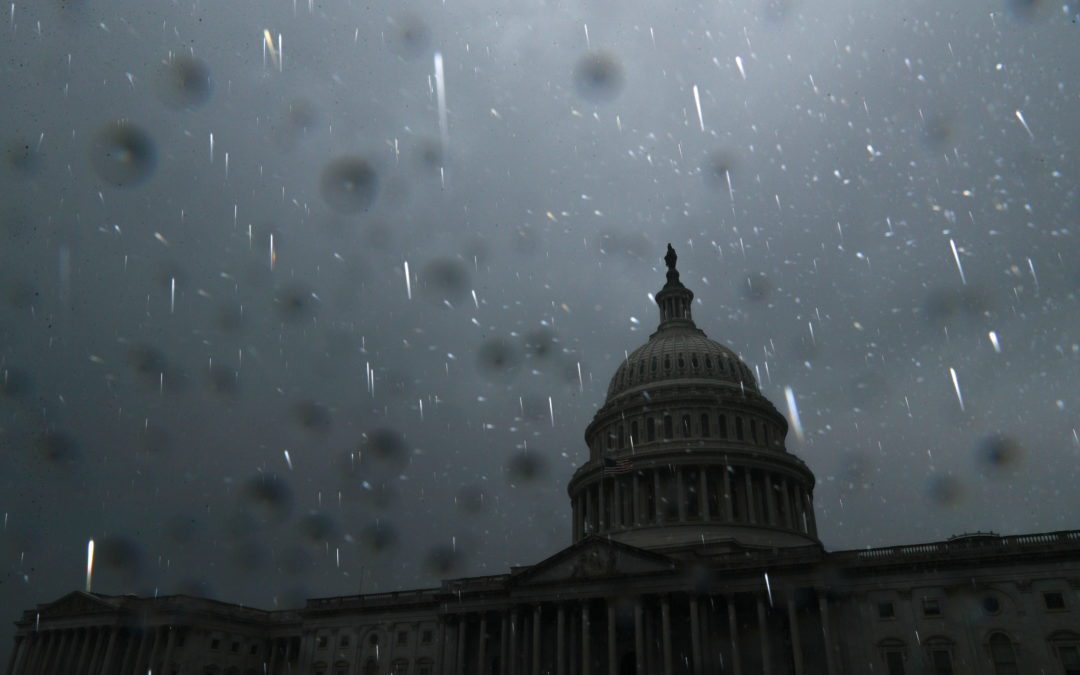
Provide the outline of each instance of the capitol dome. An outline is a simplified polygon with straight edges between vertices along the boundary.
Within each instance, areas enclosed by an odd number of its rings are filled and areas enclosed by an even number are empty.
[[[812,501],[814,477],[803,461],[786,450],[787,420],[760,391],[751,369],[729,348],[708,338],[691,317],[693,293],[682,284],[676,267],[677,255],[668,245],[666,285],[654,297],[661,313],[659,325],[648,341],[625,358],[610,381],[605,401],[584,433],[590,458],[576,471],[567,488],[573,505],[574,541],[596,533],[639,547],[674,552],[692,547],[705,550],[818,545]]]

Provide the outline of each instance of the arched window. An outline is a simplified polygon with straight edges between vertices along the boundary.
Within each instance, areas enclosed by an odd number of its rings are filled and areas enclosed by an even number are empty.
[[[644,377],[645,371],[645,364],[644,360],[643,360],[639,362],[639,377]]]
[[[429,658],[421,658],[417,664],[417,675],[433,675],[433,661]]]
[[[769,445],[769,424],[762,424],[763,438],[763,442],[765,446]]]
[[[709,419],[708,414],[702,414],[700,418],[701,431],[702,437],[706,438],[710,438]]]
[[[682,434],[684,438],[689,438],[691,435],[691,420],[690,415],[682,415]]]
[[[378,663],[375,658],[369,658],[365,664],[363,671],[363,675],[378,675],[379,671]]]
[[[1049,642],[1056,657],[1062,666],[1065,675],[1080,675],[1080,634],[1066,630],[1060,630],[1050,635]]]
[[[997,632],[990,636],[989,643],[989,649],[991,658],[994,668],[995,675],[1017,675],[1019,674],[1015,651],[1011,640],[1005,633]]]
[[[664,370],[668,372],[671,368],[671,362],[670,355],[665,355],[664,360]]]
[[[940,636],[935,636],[925,641],[924,645],[926,649],[930,675],[953,675],[954,671],[952,661],[953,642],[947,638]]]
[[[718,368],[721,373],[725,372],[726,369],[725,366],[726,359],[722,357],[718,357],[717,362]]]
[[[656,431],[655,418],[649,417],[646,421],[646,425],[647,441],[654,441],[656,436]]]
[[[618,447],[621,449],[625,447],[625,436],[624,427],[620,424],[618,427]]]
[[[758,438],[757,428],[757,424],[756,420],[752,419],[750,421],[751,437],[754,444],[757,444]]]
[[[665,440],[669,440],[673,438],[673,420],[671,415],[665,413],[664,418],[664,436]]]
[[[677,364],[679,369],[681,370],[685,368],[685,364],[684,355],[680,352],[677,356]]]
[[[657,367],[658,361],[657,357],[653,356],[651,360],[651,372],[654,373],[657,371]]]
[[[635,445],[640,443],[640,439],[638,429],[638,424],[637,420],[633,420],[631,423],[630,437],[631,445]]]
[[[742,418],[737,416],[735,420],[736,439],[740,441],[744,439],[743,426],[743,422]]]
[[[886,669],[887,675],[906,675],[905,665],[906,657],[906,649],[903,641],[895,638],[888,638],[878,643]]]
[[[705,367],[707,371],[711,372],[712,368],[712,363],[710,355],[706,354],[704,358]]]
[[[698,356],[696,353],[691,353],[691,365],[694,370],[698,369],[699,365]]]
[[[408,671],[408,661],[405,659],[397,659],[392,663],[389,675],[407,675]]]
[[[614,440],[614,436],[613,432],[609,430],[607,434],[607,449],[609,450],[613,449]]]
[[[725,440],[728,436],[726,416],[722,414],[718,418],[718,437]]]

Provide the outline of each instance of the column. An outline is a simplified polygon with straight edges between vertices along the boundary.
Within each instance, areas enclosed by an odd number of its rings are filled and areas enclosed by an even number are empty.
[[[792,521],[793,517],[789,490],[790,486],[786,478],[781,478],[782,507],[784,515],[783,522],[784,526],[790,529],[795,529],[795,525]]]
[[[517,668],[517,664],[518,648],[517,644],[518,620],[518,609],[512,609],[510,625],[510,644],[509,651],[507,655],[507,660],[509,668],[509,675],[518,675]]]
[[[153,633],[148,634],[145,629],[140,639],[140,645],[134,665],[135,675],[139,675],[145,669],[143,665],[147,656],[147,652],[153,641]]]
[[[764,598],[760,595],[756,596],[757,606],[757,613],[760,636],[763,670],[767,673],[772,672],[771,661],[771,654],[769,642],[769,635],[766,611]]]
[[[26,639],[16,635],[15,642],[15,647],[9,659],[9,662],[5,672],[8,675],[13,675],[15,672],[16,661],[20,651],[22,650]]]
[[[572,500],[572,541],[575,542],[581,539],[582,535],[582,513],[580,496]]]
[[[640,497],[639,477],[638,472],[635,471],[632,475],[632,511],[633,515],[632,520],[633,525],[640,525],[642,508]]]
[[[617,650],[616,614],[614,601],[610,598],[606,599],[607,615],[607,639],[608,675],[618,675]]]
[[[798,623],[798,616],[796,610],[794,598],[789,596],[787,603],[787,608],[793,654],[793,659],[795,671],[795,675],[804,675],[803,662],[803,656],[801,646],[801,640]]]
[[[817,535],[816,516],[812,504],[813,498],[811,493],[807,493],[806,506],[808,516],[810,533],[816,537]]]
[[[603,473],[601,468],[601,477],[596,487],[598,494],[598,502],[597,515],[598,531],[605,531],[611,526],[608,520],[605,516],[605,499]]]
[[[161,668],[163,675],[170,675],[171,671],[169,669],[173,658],[175,646],[176,635],[179,629],[177,626],[172,626],[167,629],[168,633],[165,651],[164,660]]]
[[[748,522],[755,525],[757,522],[756,512],[753,488],[751,475],[751,471],[748,467],[743,470],[745,482]]]
[[[835,667],[833,654],[834,646],[832,641],[829,621],[828,602],[823,589],[819,589],[818,593],[819,609],[821,617],[823,636],[825,644],[826,659],[827,665],[827,675],[835,675],[836,671]]]
[[[732,670],[735,675],[741,675],[742,671],[741,666],[741,660],[739,648],[738,627],[734,595],[725,597],[728,614],[729,631],[731,640],[732,654]]]
[[[614,477],[611,482],[613,487],[613,494],[610,524],[608,525],[612,528],[622,527],[622,507],[620,477]]]
[[[664,664],[664,675],[672,675],[673,666],[672,659],[671,631],[670,626],[670,609],[668,596],[664,594],[661,598],[662,626],[663,656]]]
[[[467,615],[459,615],[457,627],[457,648],[455,658],[456,662],[455,675],[464,675],[465,671],[464,669],[465,665],[464,656],[466,642],[467,620]]]
[[[478,675],[486,672],[486,663],[487,629],[487,617],[486,612],[482,612],[480,617],[478,653],[477,664],[477,673]]]
[[[509,648],[509,633],[510,629],[508,613],[505,610],[500,613],[500,671],[499,675],[508,675],[509,671],[507,662],[509,657],[508,646]]]
[[[698,600],[696,596],[691,595],[689,599],[691,631],[693,669],[694,675],[703,675],[702,662],[701,633],[700,628]]]
[[[580,654],[580,642],[581,632],[579,628],[580,616],[578,612],[572,611],[568,616],[568,653],[567,670],[569,675],[580,675],[580,667],[581,663]]]
[[[71,671],[79,650],[81,641],[83,640],[82,630],[78,628],[69,629],[69,637],[63,654],[61,654],[58,666],[61,673],[67,673]]]
[[[780,524],[778,519],[775,501],[776,497],[770,472],[763,472],[763,486],[766,496],[767,520],[770,525],[775,526]]]
[[[20,665],[22,668],[16,670],[16,675],[27,675],[32,672],[35,655],[40,651],[41,635],[35,631],[26,635],[26,640],[27,646]]]
[[[582,638],[581,653],[582,675],[592,675],[591,670],[590,638],[589,609],[589,604],[587,600],[582,602],[581,615],[581,640]]]
[[[594,522],[595,510],[593,492],[591,486],[585,488],[585,503],[586,507],[585,512],[585,533],[596,532],[596,526]]]
[[[699,499],[699,508],[700,518],[704,521],[709,521],[711,518],[709,511],[708,486],[707,476],[708,472],[707,467],[703,466],[699,468],[700,483],[698,495]]]
[[[56,631],[56,638],[50,648],[50,652],[46,656],[45,665],[43,670],[47,673],[59,669],[60,660],[62,659],[67,647],[67,643],[70,637],[68,631]]]
[[[653,519],[655,523],[662,523],[662,517],[661,494],[660,471],[654,468],[652,472],[653,473],[654,491],[654,510]]]
[[[726,522],[733,522],[734,518],[733,503],[731,491],[730,466],[725,464],[722,468],[723,505]]]
[[[541,638],[541,618],[542,620],[541,606],[537,605],[534,610],[533,617],[532,638],[533,636],[532,675],[541,675],[540,670]]]
[[[268,675],[276,675],[277,662],[278,656],[278,645],[276,640],[272,638],[270,641],[270,654]],[[440,637],[439,648],[440,654],[443,648],[441,637]],[[437,661],[438,667],[441,667],[441,663],[438,658]]]
[[[683,468],[677,467],[675,472],[676,474],[676,491],[678,502],[678,516],[679,522],[685,522],[687,518],[687,494],[684,482]]]
[[[110,634],[101,664],[100,671],[101,675],[111,675],[110,666],[114,658],[115,645],[120,631],[119,626],[115,626],[110,630]]]
[[[98,671],[98,667],[99,658],[106,642],[109,636],[112,632],[112,626],[105,626],[99,628],[96,632],[94,643],[86,670],[87,674],[92,675]]]
[[[163,645],[163,637],[162,632],[165,628],[160,626],[154,629],[154,638],[153,645],[147,665],[147,670],[153,670],[157,669],[157,660]]]
[[[446,643],[446,617],[439,617],[439,629],[438,646],[436,664],[436,672],[442,673],[445,672],[447,644]],[[272,662],[270,675],[275,675],[274,670],[273,662]],[[277,651],[275,648],[272,657],[276,659]]]
[[[564,629],[565,629],[565,613],[563,604],[559,604],[557,609],[556,634],[556,675],[566,675],[565,666],[566,661]]]
[[[87,662],[91,655],[91,644],[97,641],[98,631],[98,627],[89,627],[85,629],[83,642],[78,659],[75,663],[76,672],[82,674],[88,671],[88,664]]]
[[[643,616],[642,598],[638,596],[635,603],[635,645],[636,675],[645,675],[645,645],[643,625],[644,621]]]

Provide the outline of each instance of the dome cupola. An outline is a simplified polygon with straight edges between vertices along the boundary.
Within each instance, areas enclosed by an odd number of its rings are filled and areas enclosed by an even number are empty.
[[[787,421],[761,393],[749,367],[731,349],[708,338],[692,319],[693,292],[681,284],[675,250],[668,244],[666,284],[654,297],[660,311],[660,324],[646,343],[628,355],[612,377],[605,400],[585,432],[590,457],[575,473],[567,487],[573,506],[573,541],[598,533],[638,547],[674,552],[683,549],[727,550],[734,547],[804,546],[818,543],[812,504],[813,475],[802,461],[785,450]]]

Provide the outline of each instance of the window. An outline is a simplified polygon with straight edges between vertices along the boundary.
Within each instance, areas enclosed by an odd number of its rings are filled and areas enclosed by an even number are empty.
[[[664,437],[666,441],[672,439],[674,434],[673,429],[673,421],[671,415],[664,415]]]
[[[707,354],[704,358],[705,367],[707,371],[711,371],[712,369],[712,364],[711,357]]]
[[[1052,611],[1060,611],[1065,610],[1065,605],[1063,593],[1058,592],[1048,592],[1043,594],[1044,603],[1047,610]]]
[[[406,645],[408,640],[408,631],[399,631],[397,634],[397,645]]]
[[[680,370],[685,368],[685,362],[683,354],[679,353],[677,357],[677,365]]]
[[[408,661],[404,659],[399,659],[394,661],[389,672],[392,675],[407,675],[408,671]]]
[[[886,668],[888,675],[905,675],[903,655],[901,651],[897,649],[891,649],[885,652],[885,658]]]
[[[740,417],[736,417],[735,422],[736,436],[737,440],[744,440],[743,423],[743,419]]]
[[[327,636],[319,636],[317,639],[317,645],[318,649],[326,649],[328,642]]]
[[[364,675],[377,675],[379,669],[378,662],[373,658],[369,658],[364,667],[363,671]]]
[[[646,423],[647,441],[654,441],[656,436],[656,428],[655,419],[650,417],[651,418],[647,418]]]
[[[999,632],[992,635],[989,641],[989,647],[991,659],[994,665],[994,669],[995,675],[1018,675],[1018,667],[1015,652],[1011,641],[1007,635]]]
[[[936,617],[941,615],[941,610],[940,599],[927,597],[928,598],[923,598],[922,603],[923,615],[927,617]]]
[[[717,429],[719,438],[723,439],[727,439],[727,431],[726,416],[721,414],[718,418],[718,427]]]
[[[630,440],[632,445],[638,444],[640,441],[638,430],[638,424],[636,420],[631,422]]]
[[[696,370],[699,366],[699,364],[698,357],[696,353],[692,353],[694,354],[691,354],[691,364],[692,368]]]
[[[220,648],[220,640],[216,638],[211,640],[211,649],[216,650]]]
[[[240,643],[237,641],[233,641],[231,644],[231,652],[236,653],[239,651]]]
[[[639,377],[643,377],[645,373],[645,363],[646,362],[643,361],[639,362]]]
[[[422,644],[430,644],[433,638],[433,634],[431,630],[424,630],[421,636],[421,640]]]
[[[940,636],[929,638],[925,643],[930,669],[930,675],[953,675],[952,656],[952,649],[953,643],[947,638]]]
[[[996,596],[988,595],[982,599],[981,604],[983,609],[987,614],[994,615],[999,613],[1001,608],[1000,602]]]
[[[613,433],[609,432],[607,435],[607,449],[609,450],[613,449],[614,437]]]
[[[702,414],[700,418],[701,432],[702,437],[706,438],[710,438],[709,420],[709,416],[706,414]]]
[[[340,664],[336,666],[335,675],[348,675],[348,671],[349,669],[347,664]]]
[[[620,423],[618,430],[618,446],[620,449],[625,447],[625,438],[624,429]]]
[[[877,606],[878,615],[879,619],[891,619],[895,618],[895,610],[892,602],[879,602]]]
[[[691,419],[689,415],[682,415],[682,434],[684,438],[689,438],[691,434]]]
[[[256,655],[258,652],[258,646],[253,644],[250,648],[249,653],[251,655]]]
[[[377,645],[379,642],[378,635],[376,634],[372,634],[369,638],[369,643],[372,647],[373,646]]]
[[[651,362],[650,369],[653,374],[657,371],[657,367],[658,361],[656,356],[652,357]]]
[[[669,355],[665,355],[664,362],[664,367],[665,371],[669,371],[671,368],[671,360]]]
[[[425,658],[420,660],[417,665],[417,675],[432,675],[433,671],[433,662],[429,659]]]
[[[347,648],[350,643],[350,635],[342,635],[340,639],[340,648]]]
[[[1049,640],[1052,650],[1061,665],[1065,675],[1080,675],[1080,634],[1070,631],[1062,631],[1053,632]]]
[[[756,420],[751,419],[750,423],[751,435],[752,441],[756,444],[758,440],[757,425]]]

